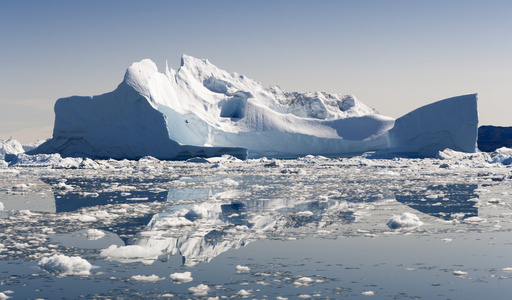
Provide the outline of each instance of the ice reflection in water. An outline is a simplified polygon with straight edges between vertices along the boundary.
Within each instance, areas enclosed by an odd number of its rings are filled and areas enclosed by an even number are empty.
[[[280,161],[273,167],[267,167],[265,162],[256,161],[227,163],[225,168],[212,169],[208,164],[198,165],[182,162],[149,161],[143,170],[138,162],[108,162],[113,167],[106,170],[22,170],[17,183],[2,184],[0,193],[33,177],[44,178],[51,187],[29,186],[27,193],[54,193],[59,212],[34,214],[26,211],[0,211],[0,252],[6,269],[13,260],[23,260],[23,267],[32,268],[28,275],[32,288],[44,291],[41,297],[47,297],[66,284],[61,281],[52,289],[45,285],[47,280],[58,280],[40,269],[38,279],[29,275],[38,271],[37,260],[56,253],[85,258],[98,268],[87,278],[65,278],[66,282],[78,283],[85,289],[66,292],[65,298],[115,296],[154,298],[172,292],[179,298],[191,298],[188,288],[206,283],[211,289],[207,296],[232,297],[243,287],[257,298],[285,296],[295,299],[300,294],[322,293],[321,297],[357,296],[370,289],[383,297],[396,298],[404,292],[426,298],[437,294],[449,299],[454,288],[460,293],[462,280],[480,280],[497,282],[501,268],[510,267],[505,261],[509,243],[505,239],[512,226],[509,170],[494,167],[441,169],[435,160],[403,161],[370,161],[362,158],[339,160],[314,159]],[[113,249],[111,258],[101,255],[107,247],[109,237],[118,249],[131,245],[158,254],[148,258],[123,260]],[[392,230],[385,225],[390,217],[406,212],[416,213],[425,225],[408,231]],[[465,279],[457,279],[452,286],[436,286],[436,292],[419,291],[408,286],[452,282],[454,266],[471,274]],[[195,281],[178,285],[168,282],[170,273],[191,271]],[[101,229],[107,233],[106,238],[88,246],[83,233],[89,229]],[[6,274],[0,279],[21,298],[31,298],[30,291],[17,287]],[[130,279],[132,275],[152,275],[168,279],[154,283],[137,283]],[[313,278],[315,284],[298,287],[294,284],[303,276]],[[474,259],[476,252],[494,260],[477,265]],[[235,268],[237,264],[250,266],[251,272],[238,274]],[[481,233],[489,234],[489,238],[476,249]],[[15,274],[21,267],[10,267]],[[148,262],[152,265],[143,265],[134,261]],[[489,255],[491,249],[497,249],[496,254]],[[388,277],[388,270],[398,277]],[[69,187],[59,188],[61,182]],[[422,246],[414,247],[420,239]],[[459,259],[462,250],[467,254]],[[404,279],[412,282],[404,286]]]
[[[141,180],[135,181],[103,181],[74,178],[66,181],[66,185],[77,188],[69,190],[56,190],[55,197],[57,212],[66,212],[75,211],[83,207],[111,204],[142,202],[166,201],[170,204],[166,211],[153,215],[144,215],[133,218],[128,217],[114,226],[102,229],[110,230],[121,237],[127,243],[153,248],[172,255],[180,255],[184,265],[192,266],[200,262],[209,262],[213,258],[230,249],[237,249],[246,245],[252,241],[270,236],[276,236],[290,228],[323,228],[333,225],[351,224],[374,208],[371,204],[392,197],[393,194],[369,193],[364,197],[351,196],[360,193],[360,185],[355,183],[345,187],[343,196],[311,200],[303,197],[289,198],[255,199],[250,192],[237,189],[224,189],[203,188],[193,189],[172,187],[167,190],[153,187],[154,182]],[[473,191],[479,187],[475,184],[439,184],[408,190],[402,189],[394,194],[397,201],[407,205],[417,211],[447,220],[465,218],[478,215],[478,209],[471,200],[478,196]],[[55,179],[43,179],[47,184],[55,186],[59,181]],[[250,176],[245,182],[257,181],[263,179]],[[193,202],[186,204],[174,204],[184,200]],[[241,187],[250,190],[250,186]]]

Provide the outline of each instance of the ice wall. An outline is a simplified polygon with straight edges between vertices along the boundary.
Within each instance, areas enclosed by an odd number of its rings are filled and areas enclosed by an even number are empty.
[[[388,140],[389,144],[387,152],[398,153],[410,156],[421,157],[434,157],[439,152],[447,148],[458,151],[472,153],[477,151],[477,133],[478,127],[477,94],[469,94],[439,101],[419,108],[397,119],[394,126],[388,133]]]

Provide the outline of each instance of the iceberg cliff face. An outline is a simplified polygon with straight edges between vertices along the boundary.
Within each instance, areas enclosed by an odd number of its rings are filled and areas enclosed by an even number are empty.
[[[397,119],[393,128],[388,132],[389,144],[388,152],[400,153],[412,156],[427,157],[435,157],[437,153],[447,148],[458,151],[473,153],[477,151],[478,111],[477,110],[477,94],[471,94],[451,98],[439,101],[419,108]]]
[[[294,157],[309,154],[336,155],[382,149],[387,146],[386,132],[393,126],[394,119],[378,115],[375,111],[356,100],[353,96],[323,93],[286,93],[276,86],[265,89],[259,83],[241,75],[220,70],[208,61],[183,55],[181,66],[177,72],[166,67],[165,73],[160,73],[154,63],[147,59],[135,63],[128,68],[123,82],[113,92],[93,97],[74,97],[59,99],[55,106],[56,117],[53,138],[31,153],[50,153],[57,152],[64,156],[78,156],[120,158],[136,158],[148,155],[163,159],[177,159],[189,156],[204,156],[230,154],[240,157],[245,155],[243,148],[248,148],[250,156]]]

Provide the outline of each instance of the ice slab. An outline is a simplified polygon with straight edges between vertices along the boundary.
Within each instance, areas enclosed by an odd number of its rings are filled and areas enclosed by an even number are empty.
[[[419,108],[401,117],[396,120],[394,126],[388,133],[388,147],[387,152],[403,154],[416,157],[435,157],[438,152],[448,148],[457,151],[473,153],[477,151],[477,133],[478,127],[477,94],[469,94],[439,101]]]

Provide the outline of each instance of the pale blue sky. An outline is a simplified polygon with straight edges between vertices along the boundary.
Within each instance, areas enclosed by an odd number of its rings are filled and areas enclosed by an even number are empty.
[[[0,0],[0,140],[11,136],[23,142],[50,137],[54,119],[53,106],[56,99],[73,95],[95,95],[111,91],[121,82],[126,68],[134,62],[149,57],[163,70],[167,59],[170,67],[178,68],[182,53],[209,60],[220,68],[245,75],[267,86],[276,84],[288,91],[321,91],[352,94],[384,115],[398,117],[422,105],[461,94],[479,93],[480,124],[512,126],[512,1],[386,0],[314,1],[17,1]]]

